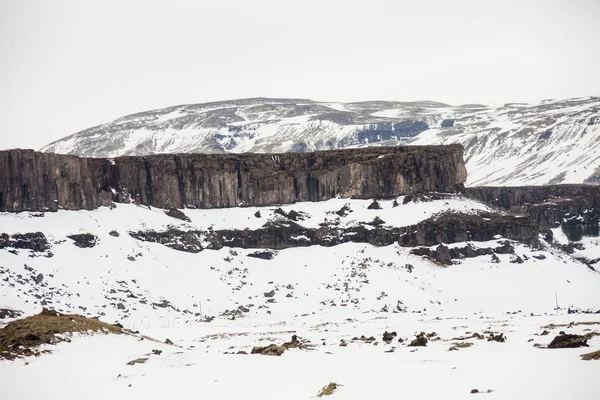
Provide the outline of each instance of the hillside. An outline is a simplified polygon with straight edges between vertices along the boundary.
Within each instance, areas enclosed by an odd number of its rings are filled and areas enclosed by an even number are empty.
[[[579,312],[600,312],[600,275],[594,268],[598,255],[597,238],[585,236],[570,244],[562,225],[539,237],[537,223],[457,194],[431,193],[379,201],[339,199],[282,206],[217,209],[187,209],[180,213],[133,204],[119,204],[90,211],[0,213],[0,302],[5,322],[40,312],[43,307],[122,325],[143,335],[70,335],[58,345],[44,345],[42,356],[0,362],[0,386],[9,398],[39,398],[48,393],[61,393],[61,399],[76,399],[85,391],[89,399],[126,396],[133,399],[160,399],[176,391],[182,397],[193,397],[200,390],[209,398],[314,398],[328,383],[339,383],[331,397],[351,400],[390,394],[457,399],[470,398],[472,390],[498,398],[556,398],[572,396],[590,399],[600,395],[596,381],[600,366],[597,361],[582,361],[579,355],[597,350],[600,342],[599,314],[567,314],[567,309]],[[560,331],[587,337],[588,348],[546,349]],[[36,385],[17,385],[15,379],[26,372]]]

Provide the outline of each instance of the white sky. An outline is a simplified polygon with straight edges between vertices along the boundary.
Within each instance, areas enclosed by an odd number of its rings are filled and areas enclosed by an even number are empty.
[[[600,95],[600,0],[361,0],[254,0],[140,1],[86,0],[0,0],[0,148],[38,148],[65,135],[139,111],[179,104],[262,96],[307,98],[328,101],[391,100],[435,100],[452,104],[469,103],[499,104],[513,101],[534,102],[542,99]]]

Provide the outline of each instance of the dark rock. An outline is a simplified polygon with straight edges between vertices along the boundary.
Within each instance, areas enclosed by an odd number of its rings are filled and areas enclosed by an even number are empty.
[[[511,263],[522,264],[524,261],[520,256],[516,255],[515,255],[508,261]]]
[[[377,226],[375,227],[380,226],[385,224],[385,220],[384,222],[380,217],[376,216],[368,225]]]
[[[49,250],[51,246],[42,232],[34,232],[30,233],[9,235],[4,233],[0,234],[0,249],[10,248],[31,250],[35,252],[44,252]]]
[[[257,258],[267,260],[271,260],[276,256],[277,252],[273,251],[267,250],[265,251],[260,251],[252,253],[247,254],[248,257]]]
[[[421,346],[426,346],[428,341],[428,340],[425,334],[423,333],[421,333],[412,341],[411,342],[408,346],[415,347]]]
[[[498,342],[503,343],[505,342],[506,338],[503,333],[500,333],[496,335],[494,333],[490,333],[490,334],[487,340],[490,341],[494,341]]]
[[[191,220],[185,213],[180,210],[176,208],[171,208],[165,212],[166,215],[186,222],[191,222]]]
[[[251,349],[251,354],[256,354],[274,356],[280,356],[285,352],[286,348],[285,346],[279,346],[275,344],[272,344],[268,346],[259,346],[253,347],[252,351]]]
[[[508,241],[504,241],[501,246],[494,248],[494,252],[497,254],[514,254],[515,249],[514,248]]]
[[[241,304],[238,308],[238,310],[244,313],[246,313],[250,311],[249,308],[246,307],[242,305]]]
[[[162,354],[162,350],[157,349],[153,349],[152,352],[153,355],[158,355]]]
[[[453,119],[444,119],[441,123],[441,127],[444,128],[453,127],[454,125],[455,120]]]
[[[253,215],[257,218],[261,218],[261,214],[260,211],[255,211],[257,212]]]
[[[551,136],[552,134],[552,130],[550,129],[548,129],[542,133],[539,137],[538,140],[548,140]]]
[[[341,217],[344,217],[349,214],[348,213],[352,212],[349,206],[348,205],[344,205],[341,209],[335,212],[335,213]]]
[[[276,292],[274,291],[276,290],[272,290],[268,292],[266,292],[264,293],[264,297],[270,298],[274,297]]]
[[[0,308],[0,319],[1,319],[11,318],[9,319],[21,317],[22,313],[23,312],[16,310],[4,308]]]
[[[442,146],[398,146],[280,154],[159,154],[142,157],[88,158],[23,150],[0,151],[0,211],[55,211],[59,209],[94,209],[101,206],[109,206],[116,202],[132,202],[162,208],[181,208],[191,206],[198,208],[236,207],[241,204],[248,206],[264,206],[299,202],[328,200],[336,196],[362,198],[390,198],[417,192],[454,192],[462,189],[466,176],[462,145]],[[395,134],[424,128],[426,124],[418,121],[407,124],[394,124]]]
[[[447,265],[452,265],[452,262],[450,252],[448,247],[442,244],[440,244],[436,249],[436,261],[437,261],[442,264]]]
[[[114,237],[118,237],[120,236],[119,232],[118,232],[115,230],[111,230],[109,233],[109,235]]]
[[[555,337],[552,341],[547,347],[551,349],[562,348],[567,348],[588,347],[587,340],[585,336],[570,334],[563,334]]]
[[[370,210],[377,210],[382,209],[381,205],[375,199],[367,208]]]
[[[66,236],[73,241],[75,246],[82,248],[92,248],[97,244],[98,240],[97,236],[90,234],[85,233],[83,234],[77,234]]]
[[[397,335],[397,333],[395,332],[389,332],[385,331],[382,337],[382,340],[387,343],[389,344]]]
[[[583,235],[598,236],[599,229],[598,218],[600,214],[600,186],[596,185],[556,185],[513,187],[471,187],[466,189],[466,194],[470,197],[507,210],[520,213],[531,218],[539,224],[541,233],[547,234],[549,228],[563,227],[567,236],[571,240],[577,240]],[[546,241],[551,241],[551,237]]]
[[[408,247],[425,246],[432,246],[441,243],[451,243],[471,241],[492,241],[497,234],[508,239],[522,242],[537,247],[538,239],[538,225],[532,219],[518,216],[487,213],[474,214],[458,213],[445,213],[433,218],[426,219],[415,225],[400,228],[399,245]]]
[[[42,273],[39,273],[35,278],[35,283],[38,284],[42,283],[44,277]]]

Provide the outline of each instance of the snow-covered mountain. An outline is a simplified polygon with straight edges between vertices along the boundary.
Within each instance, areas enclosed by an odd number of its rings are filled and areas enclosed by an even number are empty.
[[[74,134],[45,146],[42,151],[96,157],[114,157],[124,155],[143,155],[159,153],[213,152],[300,152],[316,150],[395,144],[431,144],[460,143],[465,146],[465,158],[469,175],[467,185],[511,185],[561,183],[596,183],[600,181],[600,97],[544,101],[538,104],[507,104],[501,107],[490,107],[478,104],[455,106],[430,101],[414,102],[375,101],[351,103],[332,103],[298,99],[257,98],[177,106],[133,114]]]

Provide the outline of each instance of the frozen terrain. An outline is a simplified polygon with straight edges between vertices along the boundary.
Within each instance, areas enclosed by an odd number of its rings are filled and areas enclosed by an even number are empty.
[[[75,335],[71,342],[47,347],[52,353],[9,361],[0,359],[0,386],[3,396],[11,399],[74,398],[106,398],[151,399],[203,397],[213,399],[312,399],[331,381],[340,385],[329,398],[354,399],[398,397],[459,399],[480,396],[492,399],[599,399],[600,361],[582,361],[579,355],[600,349],[600,336],[592,336],[586,348],[552,349],[544,348],[561,331],[577,334],[600,332],[600,314],[567,314],[567,308],[594,312],[600,309],[600,273],[560,248],[567,240],[557,227],[554,244],[541,240],[538,248],[497,237],[489,242],[470,242],[473,249],[512,247],[513,251],[456,259],[446,266],[398,245],[376,246],[365,243],[347,243],[329,247],[312,246],[281,249],[264,258],[249,257],[267,249],[226,247],[191,252],[133,238],[128,232],[175,230],[179,232],[253,229],[287,220],[276,207],[199,210],[183,210],[191,222],[168,217],[163,210],[121,203],[114,208],[50,213],[0,213],[0,234],[42,232],[51,247],[34,251],[10,245],[0,250],[0,308],[18,310],[25,316],[40,312],[42,306],[119,323],[157,341],[135,335]],[[438,215],[441,211],[466,214],[499,213],[486,205],[457,195],[406,202],[404,198],[379,201],[380,209],[373,209],[372,201],[335,199],[318,203],[299,203],[281,207],[282,214],[299,213],[297,224],[309,228],[323,226],[383,228],[408,226]],[[287,349],[280,357],[249,354],[254,347],[289,342],[294,334],[307,346]],[[578,251],[594,257],[597,238],[586,238]],[[426,347],[407,346],[422,331],[429,338]],[[389,344],[382,341],[383,332],[397,332]],[[92,240],[71,240],[75,234],[89,234]],[[504,343],[487,339],[503,333]],[[126,364],[143,357],[144,363]],[[384,224],[368,225],[378,218]],[[168,337],[175,345],[163,344]],[[450,248],[468,244],[455,242]]]
[[[466,185],[535,185],[553,183],[598,183],[600,167],[599,137],[600,133],[600,99],[595,97],[561,100],[549,100],[536,104],[513,103],[495,107],[474,104],[455,106],[430,101],[408,102],[374,101],[351,103],[330,103],[299,99],[281,99],[259,98],[177,106],[133,114],[71,135],[45,146],[42,151],[95,157],[109,157],[163,153],[280,152],[296,152],[366,146],[403,144],[437,144],[460,143],[465,147],[465,160],[469,175]]]

